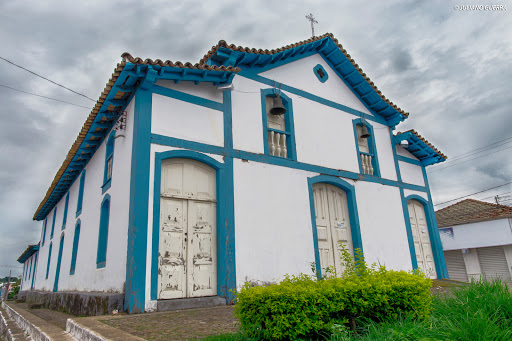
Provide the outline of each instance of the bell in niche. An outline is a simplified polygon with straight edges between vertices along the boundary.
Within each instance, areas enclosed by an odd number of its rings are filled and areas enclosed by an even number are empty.
[[[286,109],[283,104],[282,99],[278,94],[277,96],[273,98],[273,102],[272,107],[270,110],[270,114],[275,115],[282,115],[286,113]]]
[[[368,129],[364,123],[362,126],[360,138],[364,138],[366,139],[370,137],[371,136],[368,130]]]

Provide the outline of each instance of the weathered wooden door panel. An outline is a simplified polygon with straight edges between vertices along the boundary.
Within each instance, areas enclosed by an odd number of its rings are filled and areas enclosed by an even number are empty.
[[[420,203],[414,200],[409,200],[408,207],[412,232],[418,267],[430,278],[437,278],[434,259],[428,230],[424,208]]]
[[[213,169],[197,161],[181,159],[173,159],[162,162],[162,173],[159,260],[159,272],[158,299],[165,299],[187,297],[208,296],[216,294],[216,187],[216,175]]]
[[[186,237],[188,221],[187,210],[188,209],[187,200],[167,198],[161,198],[160,235],[159,258],[160,263],[159,270],[159,298],[164,299],[186,297],[186,253],[187,245]]]
[[[325,269],[329,267],[334,268],[337,273],[341,273],[344,269],[341,262],[340,241],[353,254],[352,238],[348,216],[348,210],[346,197],[346,193],[335,186],[319,183],[313,185],[313,192],[315,211],[317,230],[318,245],[320,260],[320,265],[322,269],[322,274],[326,273]]]
[[[216,221],[216,204],[209,202],[201,202],[189,200],[189,231],[190,238],[188,246],[189,247],[188,260],[188,288],[189,296],[207,296],[216,294],[216,247],[215,243]]]

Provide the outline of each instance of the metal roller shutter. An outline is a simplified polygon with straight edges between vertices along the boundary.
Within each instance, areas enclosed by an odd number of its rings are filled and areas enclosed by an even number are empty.
[[[444,254],[447,268],[450,279],[463,282],[469,282],[468,276],[462,252],[461,250],[454,250],[450,251],[444,251]]]
[[[506,282],[512,282],[511,276],[503,248],[504,247],[498,246],[496,247],[478,248],[477,251],[482,273],[484,275],[489,279],[492,278],[500,277]]]

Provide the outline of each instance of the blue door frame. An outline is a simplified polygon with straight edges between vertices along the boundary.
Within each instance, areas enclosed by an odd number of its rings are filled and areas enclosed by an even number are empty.
[[[58,256],[56,271],[54,284],[53,288],[53,292],[57,292],[58,288],[58,285],[60,274],[61,263],[63,250],[64,238],[64,233],[63,233],[60,239],[59,249]]]

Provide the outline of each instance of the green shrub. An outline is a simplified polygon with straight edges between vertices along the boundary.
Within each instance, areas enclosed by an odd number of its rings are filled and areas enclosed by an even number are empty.
[[[421,274],[387,270],[383,267],[367,266],[361,252],[357,253],[355,262],[344,249],[345,272],[337,277],[333,276],[318,280],[314,277],[303,275],[295,277],[286,277],[281,283],[268,286],[251,287],[247,282],[238,294],[234,314],[239,318],[242,329],[247,337],[274,340],[293,340],[301,338],[317,338],[323,335],[329,335],[334,324],[346,325],[350,322],[358,319],[381,320],[391,317],[408,316],[427,318],[430,314],[432,302],[429,289],[432,283]]]

